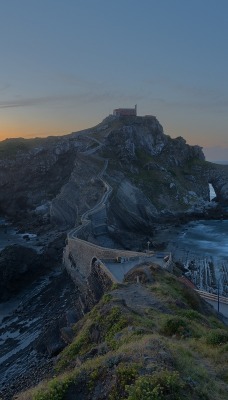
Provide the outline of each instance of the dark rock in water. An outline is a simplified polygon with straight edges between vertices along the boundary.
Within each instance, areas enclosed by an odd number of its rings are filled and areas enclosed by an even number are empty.
[[[38,254],[35,250],[23,246],[17,245],[8,246],[0,252],[0,301],[5,301],[18,293],[30,283],[54,267],[61,264],[62,258],[62,251],[65,241],[65,235],[60,235],[59,237],[48,245],[42,254]]]
[[[38,276],[37,266],[38,256],[35,250],[18,245],[11,245],[13,246],[8,246],[0,252],[0,300],[4,301],[8,299],[13,295],[20,291],[28,282],[34,279],[34,275]]]
[[[26,240],[30,240],[30,238],[28,234],[24,234],[26,235],[23,235],[23,238]]]

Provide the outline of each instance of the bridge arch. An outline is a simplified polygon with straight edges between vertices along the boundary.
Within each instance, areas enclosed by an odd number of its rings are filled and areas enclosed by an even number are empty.
[[[98,261],[98,258],[94,256],[93,256],[90,263],[91,271],[93,271],[91,270],[95,268],[99,265],[96,265]]]

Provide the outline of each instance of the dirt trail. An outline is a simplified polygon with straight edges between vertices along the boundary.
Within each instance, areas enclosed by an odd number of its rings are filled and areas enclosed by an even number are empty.
[[[163,303],[156,298],[151,291],[144,286],[140,284],[133,284],[127,285],[122,288],[117,289],[112,291],[113,296],[124,301],[128,307],[141,313],[144,313],[145,309],[152,308],[158,311],[163,312],[170,313],[170,310],[165,307]]]

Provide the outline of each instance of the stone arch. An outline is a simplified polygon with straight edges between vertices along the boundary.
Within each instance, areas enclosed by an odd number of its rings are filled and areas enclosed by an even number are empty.
[[[93,297],[99,300],[105,292],[106,291],[110,289],[112,284],[112,280],[105,270],[102,268],[102,264],[99,259],[95,255],[91,260],[90,267],[91,271],[87,279],[87,283],[92,291],[93,293]]]
[[[215,187],[213,180],[211,180],[208,182],[209,188],[209,200],[211,201],[217,199],[217,195],[218,196],[216,185]]]
[[[90,267],[91,272],[92,270],[97,269],[98,264],[97,266],[96,263],[98,262],[98,258],[95,256],[93,256],[91,260]]]
[[[217,164],[213,167],[212,165],[211,167],[207,172],[207,182],[212,185],[216,195],[216,201],[222,206],[227,207],[228,205],[228,165],[217,165]]]

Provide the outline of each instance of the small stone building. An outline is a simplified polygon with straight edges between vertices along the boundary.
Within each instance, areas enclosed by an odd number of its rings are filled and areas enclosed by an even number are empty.
[[[113,115],[116,116],[137,116],[137,106],[136,104],[134,108],[122,108],[114,109],[113,111]]]

